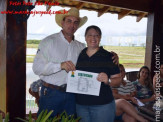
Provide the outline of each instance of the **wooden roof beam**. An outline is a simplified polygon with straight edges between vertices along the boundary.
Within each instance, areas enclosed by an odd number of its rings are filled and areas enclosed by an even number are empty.
[[[46,11],[49,11],[50,10],[52,6],[50,5],[46,5]]]
[[[138,22],[144,17],[148,14],[146,13],[140,13],[137,17],[136,22]]]
[[[80,10],[84,5],[86,3],[83,2],[81,2],[75,7]]]
[[[130,10],[122,10],[118,15],[118,19],[120,20],[121,19],[127,15],[132,11]]]
[[[92,3],[105,5],[118,7],[126,9],[135,10],[145,12],[149,12],[153,11],[151,9],[151,7],[153,0],[75,0],[73,1],[78,1]]]
[[[100,9],[98,12],[98,17],[102,16],[103,14],[107,12],[110,8],[109,6],[104,6],[104,8]]]
[[[46,5],[46,11],[49,11],[51,9],[52,5]],[[52,3],[56,0],[44,0],[51,3]]]

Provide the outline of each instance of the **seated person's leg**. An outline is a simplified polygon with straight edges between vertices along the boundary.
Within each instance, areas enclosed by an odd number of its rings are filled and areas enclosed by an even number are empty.
[[[126,113],[124,113],[122,117],[122,120],[125,122],[137,122],[135,118],[132,117]]]
[[[134,120],[135,119],[141,122],[147,122],[147,120],[146,120],[142,117],[138,115],[136,110],[130,103],[123,99],[120,99],[116,100],[116,115],[118,115],[118,116],[123,113],[127,114],[126,117],[127,115],[133,118],[133,122]]]

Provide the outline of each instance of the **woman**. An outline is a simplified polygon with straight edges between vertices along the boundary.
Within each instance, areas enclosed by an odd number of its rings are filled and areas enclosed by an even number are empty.
[[[101,31],[99,27],[95,26],[90,26],[86,28],[85,37],[88,47],[83,50],[80,54],[77,62],[76,69],[79,70],[97,73],[99,73],[97,79],[100,83],[101,81],[100,95],[98,96],[80,94],[76,94],[76,107],[77,115],[81,118],[80,122],[112,122],[114,121],[115,113],[115,102],[109,84],[109,78],[111,81],[110,85],[116,86],[115,85],[120,85],[120,74],[118,66],[113,63],[112,58],[112,54],[101,47],[99,47],[99,45],[101,38]]]
[[[151,81],[150,75],[150,71],[148,67],[146,66],[142,66],[144,67],[141,67],[138,73],[138,79],[135,81],[133,83],[136,88],[137,93],[136,96],[139,100],[140,99],[141,102],[145,103],[149,103],[155,100],[155,95],[152,93],[154,93],[153,91],[153,87]]]
[[[132,82],[129,81],[124,79],[125,78],[125,74],[126,74],[124,66],[121,64],[119,64],[120,74],[121,72],[121,77],[122,77],[120,86],[116,87],[112,87],[113,95],[115,99],[124,99],[130,101],[131,101],[136,104],[137,104],[137,102],[135,98],[133,97],[136,95],[136,91],[134,85],[133,86]]]
[[[159,91],[163,97],[163,62],[161,62],[160,69],[160,73],[157,72],[153,78],[153,87],[155,88],[155,92],[156,91]],[[161,87],[161,88],[160,89],[160,87]],[[156,93],[157,93],[158,92],[156,92]]]

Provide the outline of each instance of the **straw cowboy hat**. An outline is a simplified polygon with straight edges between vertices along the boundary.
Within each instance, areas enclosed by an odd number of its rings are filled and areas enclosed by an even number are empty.
[[[69,9],[67,13],[63,14],[56,14],[55,19],[57,24],[61,27],[62,27],[61,23],[64,18],[64,17],[68,16],[72,16],[76,17],[80,19],[79,27],[78,28],[85,24],[87,21],[87,17],[85,16],[81,18],[80,16],[79,18],[79,10],[76,8],[72,8],[70,9]],[[65,11],[63,10],[58,10],[62,13]]]

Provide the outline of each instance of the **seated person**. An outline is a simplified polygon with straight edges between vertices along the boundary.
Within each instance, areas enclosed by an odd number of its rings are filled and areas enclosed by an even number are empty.
[[[116,101],[115,99],[116,105],[116,115],[115,120],[121,120],[121,121],[123,120],[125,122],[134,122],[138,121],[143,122],[147,122],[149,121],[145,119],[139,115],[138,114],[137,110],[131,105],[133,104],[131,104],[125,100],[123,99],[117,99]]]
[[[136,91],[134,85],[132,84],[133,83],[127,80],[124,80],[126,72],[125,73],[125,69],[123,65],[121,64],[119,64],[119,68],[121,73],[121,77],[122,77],[120,86],[118,87],[112,87],[113,95],[115,99],[123,99],[131,101],[136,104],[137,104],[137,102],[134,97],[136,95]]]
[[[153,78],[153,86],[155,90],[156,91],[160,91],[160,92],[163,97],[163,62],[161,62],[160,68],[160,72],[156,72],[155,76]]]
[[[115,120],[123,120],[125,122],[134,122],[138,121],[143,122],[149,122],[142,117],[138,115],[136,110],[135,109],[130,103],[123,99],[117,99],[119,100],[115,100],[116,106],[116,116]],[[31,95],[35,97],[37,102],[36,102],[38,105],[39,97],[39,89],[42,85],[42,81],[40,79],[34,82],[30,85],[30,89],[29,90]]]
[[[153,102],[154,102],[155,98],[155,95],[153,91],[153,87],[151,81],[150,75],[150,71],[148,67],[146,66],[142,66],[144,67],[141,67],[138,73],[138,79],[135,81],[133,83],[136,89],[136,97],[142,102],[146,104]]]

